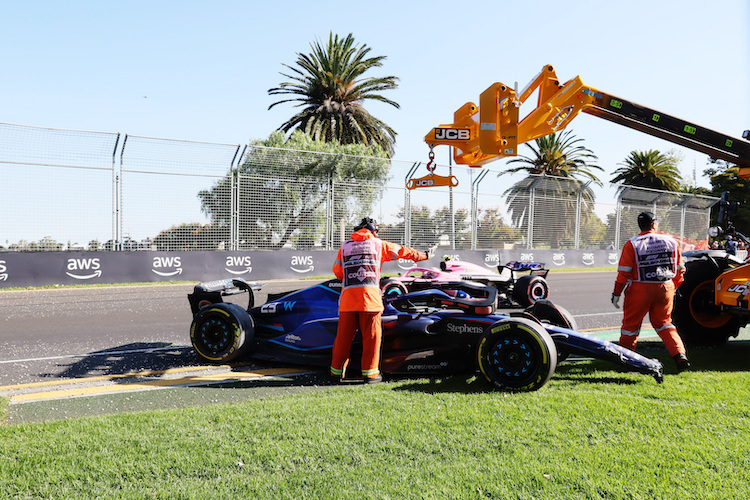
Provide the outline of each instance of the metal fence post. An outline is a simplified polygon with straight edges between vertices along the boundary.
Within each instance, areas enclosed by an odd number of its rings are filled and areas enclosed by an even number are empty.
[[[117,233],[113,238],[113,251],[123,251],[123,195],[123,169],[125,149],[127,143],[128,135],[126,134],[123,140],[123,144],[120,153],[120,160],[118,193],[117,212],[118,210],[117,225]]]
[[[411,190],[405,187],[404,212],[404,246],[411,246]],[[404,178],[404,187],[417,169],[421,166],[421,162],[414,162]]]
[[[574,249],[580,249],[580,232],[581,220],[582,194],[593,181],[589,180],[577,191],[576,196],[576,221],[575,226]]]
[[[478,219],[478,201],[479,185],[489,172],[488,170],[483,170],[472,183],[471,196],[471,241],[470,246],[471,250],[477,250],[479,220]]]
[[[119,225],[118,221],[119,211],[119,207],[118,203],[119,197],[119,180],[120,174],[117,170],[116,159],[116,154],[119,143],[120,133],[117,133],[115,144],[112,153],[112,230],[112,242],[116,241]],[[124,141],[123,146],[124,148]]]

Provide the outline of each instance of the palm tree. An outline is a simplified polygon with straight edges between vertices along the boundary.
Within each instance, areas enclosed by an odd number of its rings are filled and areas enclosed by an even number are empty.
[[[289,80],[268,91],[270,95],[286,94],[293,96],[274,103],[268,108],[287,102],[296,102],[302,109],[278,128],[285,133],[297,128],[312,136],[316,141],[337,142],[343,145],[360,143],[367,145],[377,145],[392,157],[394,149],[396,133],[392,128],[373,116],[364,108],[363,103],[368,100],[380,101],[399,108],[399,104],[381,95],[380,92],[397,88],[398,77],[390,76],[377,78],[361,76],[368,70],[381,66],[385,56],[367,57],[371,49],[365,45],[357,46],[352,34],[342,39],[330,32],[327,45],[323,47],[319,40],[311,44],[312,52],[308,54],[297,53],[296,67],[285,64],[294,74],[280,73]]]
[[[525,144],[534,154],[529,156],[520,156],[508,161],[508,165],[519,162],[520,166],[508,169],[500,174],[526,172],[529,176],[504,191],[512,223],[519,228],[532,224],[533,241],[526,244],[535,247],[548,245],[554,249],[573,247],[576,222],[585,225],[593,224],[597,217],[593,210],[595,195],[589,186],[591,182],[602,185],[593,170],[604,170],[592,162],[597,159],[593,152],[581,144],[584,139],[576,138],[570,130],[560,134],[554,133],[535,140],[535,144]],[[601,242],[583,241],[588,245],[595,245]],[[576,214],[580,211],[581,216],[577,221]]]
[[[672,153],[663,154],[657,150],[650,150],[646,152],[638,151],[632,151],[618,169],[614,171],[613,183],[620,183],[628,185],[668,191],[680,191],[683,180],[678,168],[679,159]]]
[[[512,173],[525,171],[530,174],[545,175],[560,177],[585,177],[601,185],[601,181],[590,170],[603,170],[603,168],[588,162],[598,160],[592,151],[580,144],[583,140],[572,135],[572,131],[568,130],[561,134],[553,133],[535,140],[536,148],[531,144],[525,144],[533,152],[533,156],[525,156],[521,155],[509,161],[508,164],[517,163],[523,164],[521,166],[508,169],[503,173]]]

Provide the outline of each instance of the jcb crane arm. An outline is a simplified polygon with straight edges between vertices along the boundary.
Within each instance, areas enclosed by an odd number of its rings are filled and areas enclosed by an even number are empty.
[[[501,83],[495,83],[480,95],[479,106],[471,102],[465,104],[454,113],[454,123],[433,128],[424,139],[431,148],[440,144],[454,146],[454,160],[459,164],[479,166],[498,159],[518,155],[518,145],[563,129],[581,112],[587,113],[643,132],[738,165],[741,177],[750,178],[750,141],[732,137],[584,85],[580,77],[576,77],[561,85],[552,66],[547,64],[522,92]],[[537,107],[519,121],[519,107],[538,89]]]

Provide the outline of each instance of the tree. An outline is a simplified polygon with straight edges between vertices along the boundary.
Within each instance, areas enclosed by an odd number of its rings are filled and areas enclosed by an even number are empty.
[[[580,144],[584,139],[574,137],[571,130],[566,130],[561,134],[553,133],[535,140],[536,147],[526,142],[527,147],[533,152],[533,156],[525,156],[521,155],[508,161],[508,165],[516,163],[522,164],[520,166],[508,169],[504,173],[526,172],[531,175],[546,175],[558,177],[587,178],[601,185],[601,182],[591,170],[604,170],[593,163],[597,158],[592,151]]]
[[[216,232],[211,225],[203,225],[200,223],[185,223],[162,231],[154,238],[153,243],[159,251],[211,250],[216,250],[220,245],[220,241],[216,236]]]
[[[488,249],[499,248],[505,244],[511,244],[520,239],[521,235],[519,230],[511,227],[504,222],[499,208],[488,208],[479,212],[478,221],[477,247],[481,249]]]
[[[211,217],[211,225],[218,241],[229,241],[230,228],[236,216],[232,213],[231,195],[232,187],[237,183],[239,193],[238,218],[239,237],[242,248],[279,249],[290,242],[299,247],[310,247],[323,237],[327,221],[350,226],[362,217],[371,215],[373,204],[380,194],[390,170],[390,164],[384,152],[376,146],[342,145],[317,141],[299,130],[287,138],[277,130],[267,140],[254,142],[237,172],[230,172],[210,189],[199,192],[203,212]]]
[[[534,144],[525,144],[534,154],[530,156],[521,155],[509,161],[508,165],[517,163],[521,166],[508,169],[499,175],[518,172],[526,172],[530,176],[516,183],[504,192],[507,201],[511,222],[518,228],[533,223],[533,243],[535,247],[548,245],[552,248],[561,248],[574,245],[576,214],[580,209],[582,221],[596,217],[593,213],[595,195],[589,186],[591,182],[601,186],[601,182],[593,171],[604,169],[593,163],[597,158],[593,152],[581,144],[583,140],[574,136],[569,129],[561,134],[553,133],[535,140]],[[531,193],[535,195],[532,203]]]
[[[746,179],[738,177],[739,166],[729,163],[723,160],[710,159],[709,164],[714,166],[704,169],[704,175],[709,177],[712,188],[710,194],[719,198],[723,192],[727,191],[730,193],[729,197],[731,202],[739,202],[738,212],[731,217],[731,221],[736,229],[742,233],[747,234],[750,230],[750,182]],[[712,220],[716,221],[718,217],[719,206],[717,203],[712,210]]]
[[[373,116],[364,108],[363,103],[369,100],[382,102],[400,108],[399,104],[381,95],[383,91],[397,88],[398,78],[393,76],[381,77],[361,77],[364,73],[373,68],[381,67],[385,56],[369,57],[370,48],[365,45],[357,46],[352,34],[342,39],[330,32],[327,45],[323,47],[319,40],[311,44],[312,52],[308,54],[297,53],[296,67],[284,64],[293,74],[280,73],[290,80],[268,90],[269,95],[289,95],[293,97],[270,104],[269,109],[286,102],[297,102],[296,107],[303,108],[277,129],[287,133],[295,129],[301,130],[317,140],[342,144],[354,144],[377,145],[392,158],[396,134],[392,128]]]
[[[657,150],[632,151],[618,169],[614,171],[613,183],[620,183],[628,185],[667,191],[681,191],[682,177],[679,171],[678,166],[680,159],[673,151],[663,154]]]
[[[426,249],[449,238],[451,233],[451,215],[449,206],[435,209],[434,213],[425,205],[411,206],[410,217],[410,224],[411,228],[409,246],[420,249]],[[406,245],[405,230],[406,213],[402,207],[397,214],[399,221],[395,224],[381,224],[379,228],[379,236],[384,239]],[[470,234],[469,212],[465,209],[459,209],[454,212],[457,240],[463,240],[467,242]]]

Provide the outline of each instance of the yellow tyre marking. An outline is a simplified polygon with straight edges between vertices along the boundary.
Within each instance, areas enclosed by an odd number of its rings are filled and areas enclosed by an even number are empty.
[[[232,371],[167,379],[140,380],[128,383],[73,388],[14,395],[10,397],[10,404],[80,396],[89,396],[146,390],[159,388],[196,385],[204,385],[226,381],[259,378],[269,376],[294,374],[308,372],[306,368],[302,367],[290,368],[261,369],[250,371]],[[231,368],[227,365],[220,366],[213,365],[199,367],[181,368],[159,371],[147,371],[118,375],[82,378],[51,382],[23,384],[0,387],[0,391],[59,386],[105,381],[114,381],[129,378],[135,378],[161,375],[171,373],[176,373],[221,368]]]

